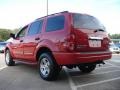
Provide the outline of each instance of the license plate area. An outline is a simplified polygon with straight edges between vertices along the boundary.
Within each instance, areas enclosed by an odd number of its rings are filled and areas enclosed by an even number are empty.
[[[89,40],[89,47],[101,47],[101,40]]]

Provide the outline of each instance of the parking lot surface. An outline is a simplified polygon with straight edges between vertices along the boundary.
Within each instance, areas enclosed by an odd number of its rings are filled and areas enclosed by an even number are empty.
[[[42,80],[39,76],[38,72],[37,67],[23,64],[19,63],[16,64],[16,66],[8,67],[5,65],[4,60],[4,55],[2,54],[0,54],[0,90],[120,90],[120,55],[113,55],[112,59],[108,61],[105,62],[106,64],[99,67],[99,66],[92,72],[88,74],[81,73],[77,68],[75,68],[72,70],[64,68],[60,73],[58,80],[49,82],[47,81]]]

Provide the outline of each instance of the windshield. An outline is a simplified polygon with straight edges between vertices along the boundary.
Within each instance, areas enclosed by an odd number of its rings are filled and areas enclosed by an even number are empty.
[[[105,27],[94,17],[89,15],[79,14],[73,14],[73,19],[74,27],[77,28],[90,29],[96,29],[94,30],[98,29],[105,30]]]

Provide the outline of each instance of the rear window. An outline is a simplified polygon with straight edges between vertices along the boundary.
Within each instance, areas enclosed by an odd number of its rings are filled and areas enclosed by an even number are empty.
[[[62,16],[59,16],[48,18],[47,23],[46,30],[47,32],[59,30],[63,29],[64,27],[65,18],[64,15],[60,15]]]
[[[89,15],[77,14],[73,14],[73,19],[74,27],[77,28],[90,29],[100,29],[105,30],[105,26],[104,28],[103,24],[100,23],[99,20],[94,17]]]

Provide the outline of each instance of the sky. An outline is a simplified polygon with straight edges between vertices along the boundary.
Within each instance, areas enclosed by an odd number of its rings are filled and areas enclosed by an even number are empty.
[[[120,0],[48,0],[48,14],[51,14],[63,11],[67,11],[80,13],[84,13],[92,15],[98,18],[105,26],[107,30],[107,32],[111,34],[120,33],[120,22],[119,24],[120,18]],[[33,21],[37,18],[39,18],[47,15],[47,11],[46,4],[47,0],[0,0],[0,28],[13,29],[19,28],[24,26],[29,23]]]

